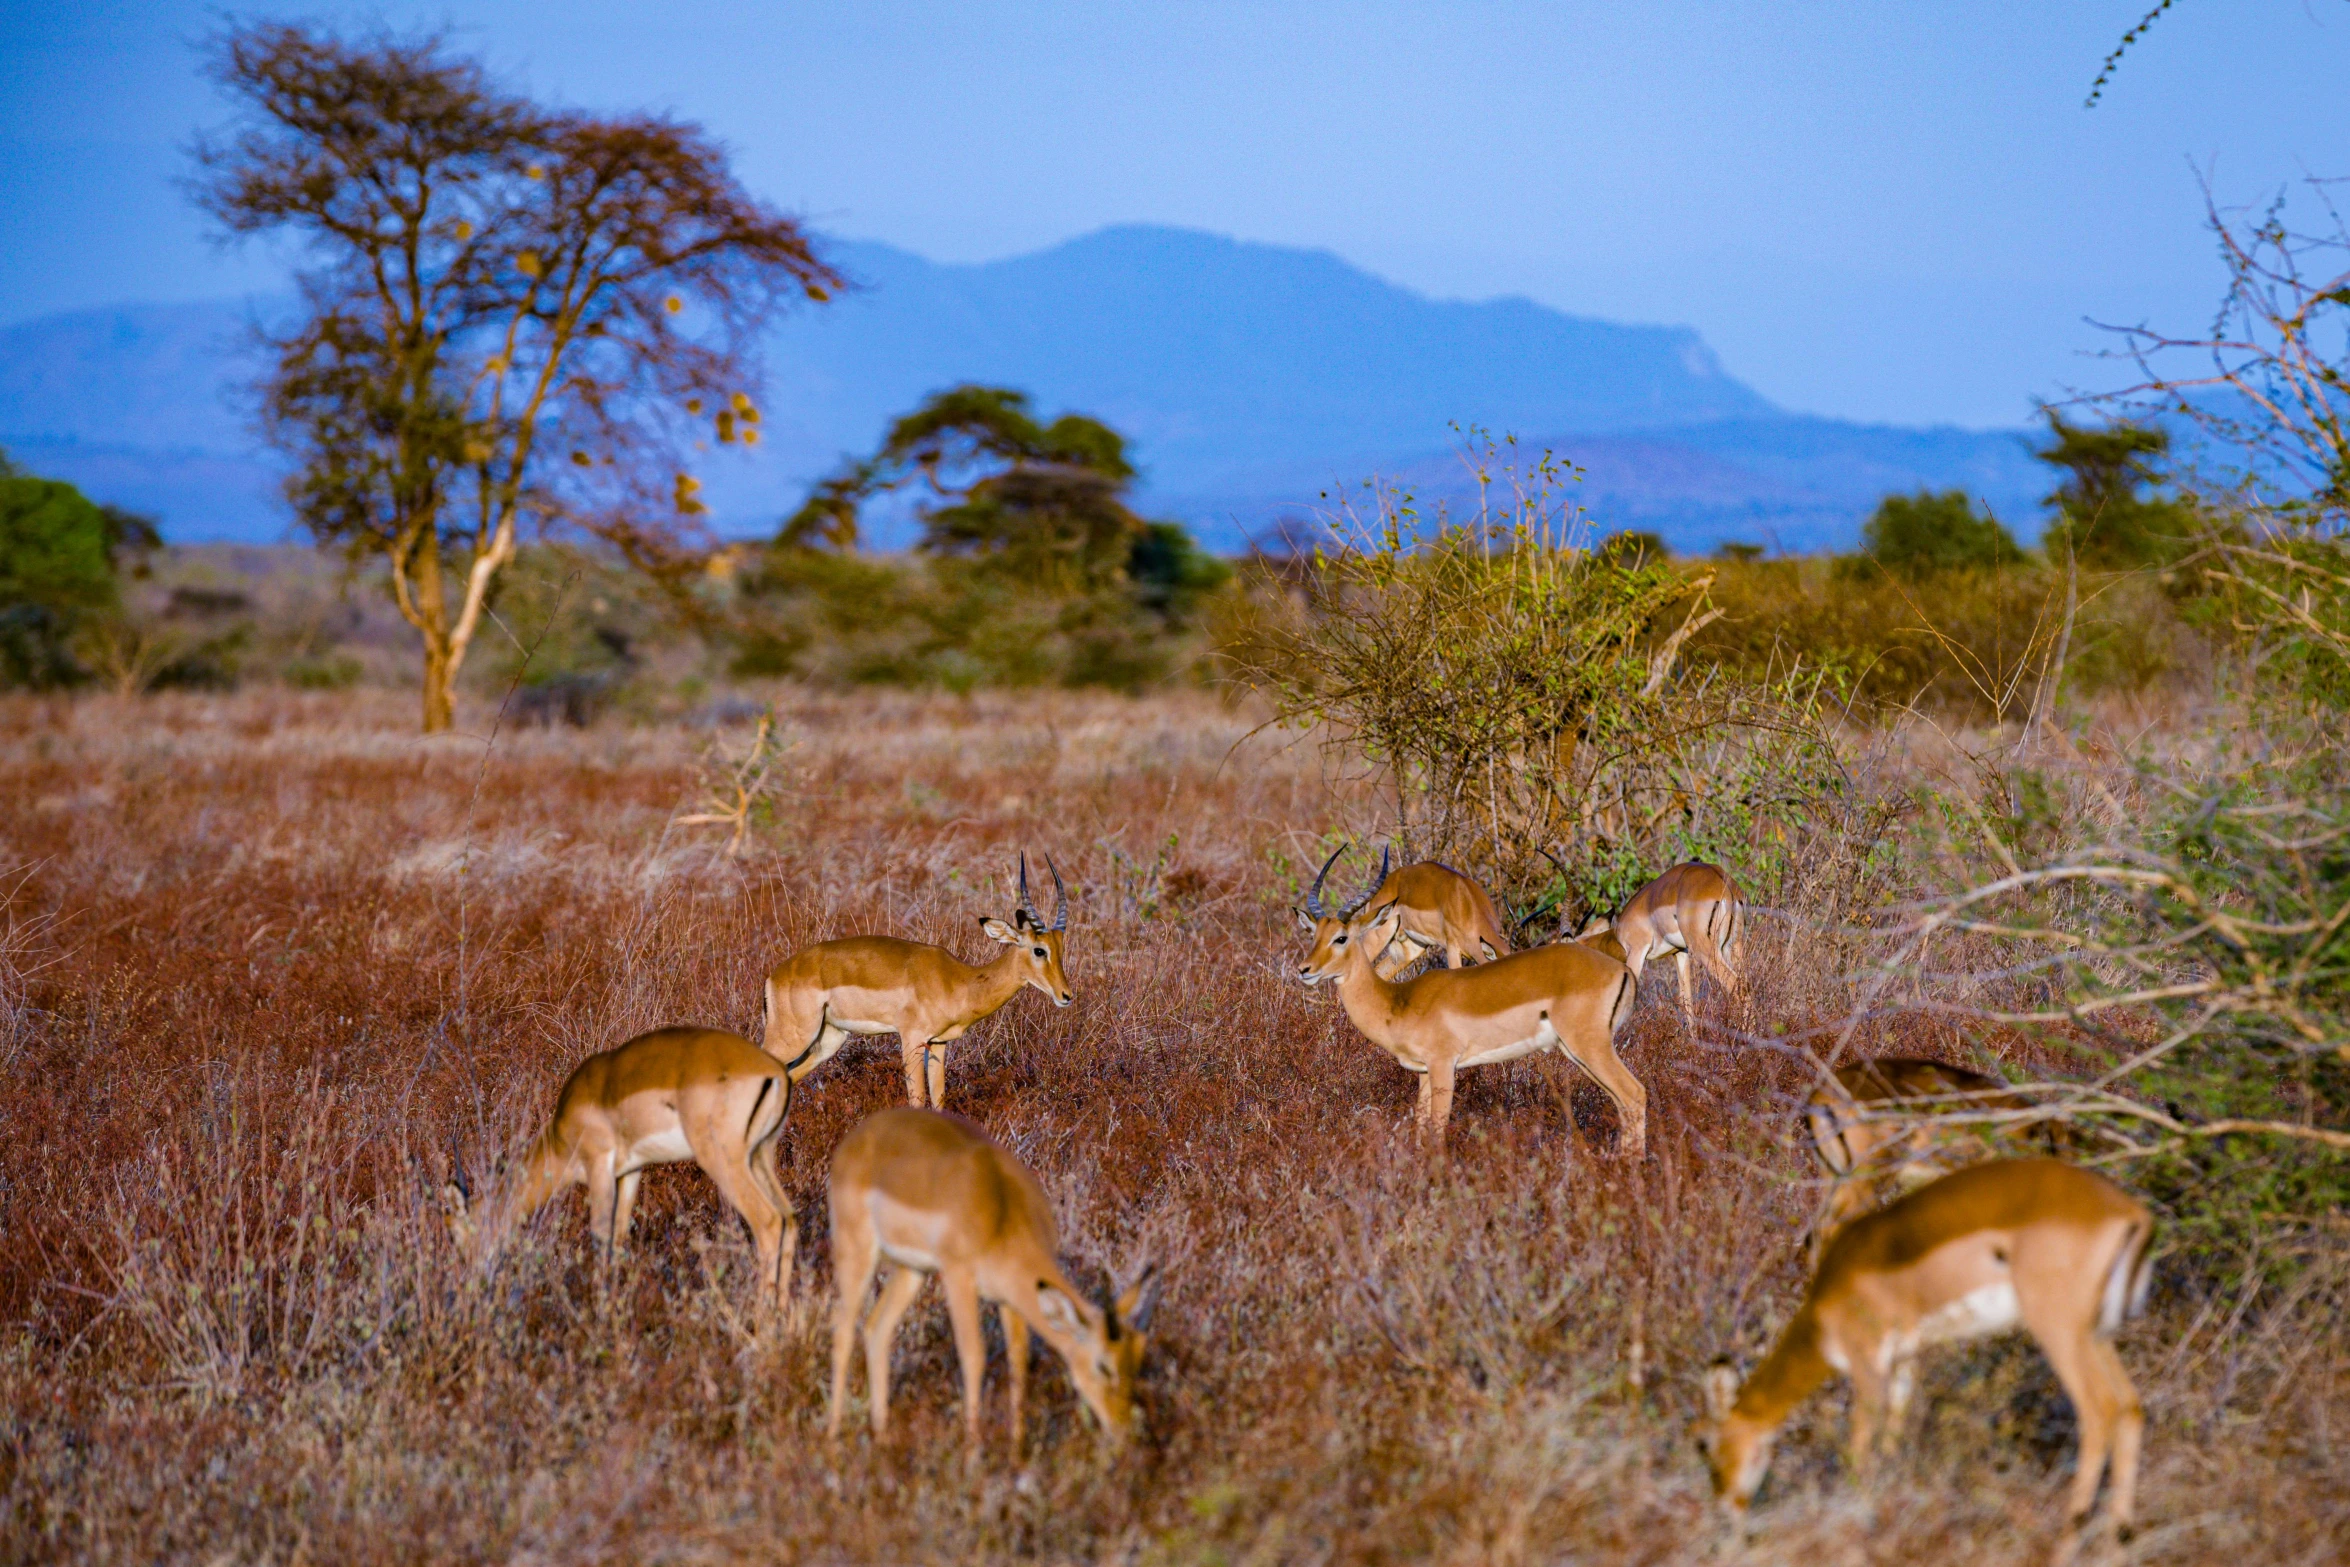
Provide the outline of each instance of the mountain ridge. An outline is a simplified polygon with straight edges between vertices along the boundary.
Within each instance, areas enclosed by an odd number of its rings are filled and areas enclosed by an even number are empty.
[[[1191,523],[1214,548],[1243,548],[1337,481],[1434,469],[1454,428],[1482,427],[1579,460],[1602,525],[1653,528],[1687,549],[1763,532],[1789,550],[1847,543],[1885,490],[1956,486],[1973,491],[2026,532],[2042,481],[2014,433],[1874,427],[1784,412],[1729,374],[1694,330],[1573,316],[1522,298],[1439,301],[1370,275],[1333,254],[1147,225],[1120,225],[997,262],[942,265],[876,241],[831,241],[839,266],[866,286],[781,322],[767,335],[766,440],[756,462],[713,452],[704,489],[727,533],[763,534],[845,455],[872,450],[889,420],[941,388],[967,380],[1022,387],[1047,415],[1076,409],[1128,433],[1143,470],[1143,509]],[[278,302],[263,297],[206,304],[114,307],[0,327],[0,441],[22,461],[161,516],[171,537],[282,538],[277,465],[249,431],[238,381],[254,367],[248,322]]]

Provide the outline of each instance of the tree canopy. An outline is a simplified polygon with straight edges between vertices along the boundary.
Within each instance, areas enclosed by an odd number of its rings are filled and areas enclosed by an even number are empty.
[[[704,509],[682,455],[695,438],[756,442],[752,338],[780,307],[842,286],[798,222],[761,203],[735,180],[722,150],[697,127],[654,115],[597,116],[543,106],[501,87],[439,37],[346,39],[298,24],[258,24],[231,31],[217,46],[213,73],[241,108],[237,121],[198,144],[197,200],[230,235],[287,232],[304,247],[301,320],[269,341],[276,362],[262,385],[265,429],[298,468],[287,489],[298,518],[320,542],[387,559],[396,604],[424,642],[424,727],[450,724],[455,679],[484,612],[492,579],[514,556],[523,523],[597,536],[654,570],[671,565]]]
[[[2067,476],[2046,499],[2059,510],[2042,541],[2052,559],[2069,552],[2084,565],[2104,569],[2130,569],[2173,557],[2194,523],[2188,504],[2173,497],[2141,494],[2144,487],[2162,482],[2161,465],[2170,448],[2170,433],[2160,427],[2124,421],[2100,428],[2074,425],[2052,410],[2047,413],[2053,440],[2034,454]]]
[[[1128,497],[1136,473],[1121,435],[1102,421],[1069,412],[1046,425],[1033,414],[1028,395],[1013,389],[965,384],[937,394],[892,424],[878,452],[823,481],[781,530],[782,546],[854,549],[861,541],[861,511],[874,497],[919,483],[931,499],[920,506],[921,550],[937,556],[967,558],[1032,584],[1074,594],[1132,580],[1165,603],[1200,586],[1198,579],[1217,564],[1198,555],[1179,526],[1149,523],[1132,509]]]
[[[2021,562],[2023,553],[2005,527],[1987,512],[1978,512],[1972,498],[1957,488],[1938,493],[1922,490],[1910,495],[1885,496],[1864,528],[1863,546],[1866,556],[1894,574],[1917,579],[1947,569],[1994,568]]]

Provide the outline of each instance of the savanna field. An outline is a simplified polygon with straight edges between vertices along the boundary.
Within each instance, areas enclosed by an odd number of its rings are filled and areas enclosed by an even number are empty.
[[[1712,1557],[1720,1529],[1688,1428],[1710,1360],[1757,1358],[1802,1295],[1805,1229],[1822,1191],[1794,1114],[1815,1073],[1804,1050],[1853,1008],[1854,912],[1794,875],[1747,936],[1748,1011],[1703,986],[1693,1038],[1661,967],[1618,1046],[1651,1095],[1647,1159],[1619,1160],[1613,1110],[1556,1056],[1463,1073],[1445,1162],[1431,1169],[1411,1140],[1412,1080],[1293,973],[1304,943],[1289,911],[1340,827],[1375,822],[1375,804],[1311,741],[1206,694],[816,692],[768,689],[784,749],[774,807],[730,854],[725,826],[681,825],[748,731],[657,720],[493,732],[490,701],[463,710],[458,734],[419,738],[410,695],[387,690],[7,698],[0,708],[0,1061],[7,1083],[0,1161],[1,1558],[29,1562],[1672,1562]],[[1142,1391],[1144,1435],[1122,1454],[1102,1443],[1054,1357],[1038,1350],[1024,1458],[1005,1451],[1002,1342],[991,1315],[987,1452],[966,1455],[946,1312],[929,1289],[899,1339],[893,1436],[825,1441],[827,1157],[851,1124],[904,1098],[896,1039],[856,1040],[800,1087],[781,1148],[802,1231],[793,1303],[779,1319],[756,1310],[748,1235],[690,1163],[649,1171],[632,1249],[605,1283],[577,1195],[562,1199],[483,1277],[463,1265],[438,1202],[453,1167],[482,1178],[538,1128],[577,1061],[663,1023],[759,1031],[761,975],[795,946],[855,931],[895,931],[978,957],[1020,850],[1053,853],[1070,884],[1069,1009],[1026,991],[950,1051],[948,1099],[1031,1165],[1054,1201],[1070,1276],[1098,1295],[1156,1259],[1168,1276]],[[2232,1275],[2161,1260],[2150,1309],[2120,1340],[2150,1417],[2132,1562],[2336,1563],[2350,1550],[2350,1228],[2316,1221],[2288,1271]],[[1757,1507],[1752,1561],[2001,1563],[2044,1558],[2059,1530],[2075,1420],[2039,1352],[2014,1336],[1929,1354],[1907,1439],[1871,1485],[1844,1472],[1840,1384],[1797,1413]],[[1876,1007],[1850,1043],[2037,1076],[2081,1071],[2058,1043],[1935,1010]],[[1920,724],[1866,742],[1871,788],[1894,796],[1949,763],[1955,742]],[[2069,765],[2124,809],[2130,768],[2091,743]],[[2114,710],[2099,731],[2145,737],[2161,715]]]

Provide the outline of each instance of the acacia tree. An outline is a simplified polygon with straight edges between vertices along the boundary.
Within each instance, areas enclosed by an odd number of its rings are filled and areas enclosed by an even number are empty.
[[[879,451],[822,482],[783,528],[779,541],[788,548],[824,544],[851,550],[860,542],[860,508],[874,497],[919,481],[941,505],[924,505],[922,548],[931,554],[978,557],[1032,582],[1066,591],[1091,589],[1126,572],[1152,527],[1127,505],[1127,492],[1136,474],[1119,433],[1097,420],[1070,413],[1044,425],[1031,414],[1026,394],[1011,389],[964,385],[937,394],[892,425]]]
[[[454,687],[499,571],[514,558],[523,525],[597,537],[651,570],[673,567],[704,510],[681,458],[693,436],[755,443],[753,333],[781,306],[802,298],[823,301],[841,282],[798,222],[755,199],[735,180],[722,150],[696,127],[656,116],[599,117],[541,106],[500,88],[436,36],[349,41],[298,25],[262,24],[232,31],[218,45],[212,71],[242,108],[234,124],[196,144],[195,198],[231,236],[289,233],[305,251],[298,321],[266,336],[275,361],[260,387],[265,432],[298,468],[287,489],[297,516],[319,542],[386,559],[396,605],[423,640],[423,728],[436,732],[452,723]]]

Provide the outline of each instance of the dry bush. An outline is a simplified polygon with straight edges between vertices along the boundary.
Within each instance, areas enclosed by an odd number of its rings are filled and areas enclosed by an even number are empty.
[[[1279,873],[1344,809],[1314,755],[1203,697],[776,695],[796,777],[743,854],[663,829],[698,796],[702,737],[674,727],[507,734],[497,742],[412,735],[404,692],[31,702],[0,707],[0,864],[31,867],[14,890],[7,1137],[0,1137],[0,1557],[12,1561],[1380,1561],[1693,1560],[1715,1540],[1702,1469],[1682,1434],[1710,1357],[1758,1350],[1797,1298],[1800,1230],[1816,1198],[1790,1115],[1850,1003],[1853,964],[1816,908],[1753,931],[1754,1037],[1684,1032],[1675,1006],[1650,999],[1623,1044],[1654,1096],[1648,1161],[1619,1165],[1603,1097],[1530,1061],[1464,1077],[1449,1164],[1431,1173],[1410,1152],[1411,1083],[1327,999],[1297,987]],[[858,929],[900,929],[972,952],[1018,848],[1053,851],[1072,885],[1071,1010],[1016,1000],[957,1049],[952,1099],[1033,1163],[1056,1202],[1074,1275],[1093,1288],[1157,1256],[1172,1272],[1144,1396],[1148,1438],[1122,1459],[1103,1454],[1061,1372],[1043,1363],[1025,1466],[1002,1455],[1001,1364],[991,1370],[990,1462],[963,1462],[944,1310],[928,1295],[900,1340],[900,1434],[824,1443],[821,1309],[778,1324],[753,1316],[748,1238],[690,1166],[648,1175],[634,1254],[601,1286],[576,1200],[553,1211],[485,1279],[461,1268],[431,1205],[454,1146],[477,1172],[531,1129],[578,1058],[659,1022],[753,1027],[763,966],[796,943]],[[2153,1408],[2139,1561],[2334,1561],[2350,1515],[2335,1431],[2350,1391],[2350,1236],[2334,1236],[2284,1295],[2212,1302],[2169,1283],[2122,1350]],[[2014,1562],[2055,1537],[2071,1421],[2037,1355],[2010,1341],[1933,1359],[1915,1439],[1872,1492],[1842,1474],[1840,1397],[1818,1399],[1787,1434],[1754,1559]],[[828,1299],[821,1178],[834,1141],[902,1090],[892,1041],[856,1043],[807,1083],[785,1136],[784,1174],[804,1221],[802,1299]],[[1909,1010],[1866,1018],[1853,1042],[2041,1073],[2068,1065],[2057,1045]]]
[[[1264,696],[1282,725],[1314,729],[1335,769],[1368,784],[1369,820],[1353,822],[1357,835],[1393,834],[1404,857],[1439,856],[1475,874],[1530,928],[1544,915],[1563,925],[1615,908],[1670,863],[1695,858],[1736,864],[1748,891],[1776,901],[1799,873],[1835,863],[1865,881],[1845,846],[1871,844],[1887,824],[1883,804],[1858,792],[1838,730],[1843,711],[1837,684],[1795,661],[1764,671],[1682,669],[1681,651],[1724,613],[1707,602],[1711,581],[1613,547],[1592,548],[1589,525],[1570,498],[1571,468],[1546,455],[1521,468],[1490,442],[1469,452],[1484,496],[1474,514],[1420,516],[1408,491],[1375,486],[1329,515],[1327,543],[1287,571],[1287,597],[1261,572],[1254,615],[1229,622],[1220,655],[1237,680]]]
[[[1715,602],[1727,613],[1691,639],[1690,661],[1753,677],[1794,663],[1839,671],[1856,703],[1911,706],[1961,721],[2020,720],[2031,709],[2065,626],[2066,573],[2043,566],[1941,571],[1922,581],[1908,581],[1863,562],[1798,559],[1708,563]],[[2066,690],[2081,696],[2153,692],[2170,698],[2212,673],[2213,655],[2173,598],[2182,581],[2151,573],[2081,573],[2077,614],[2065,660]]]

